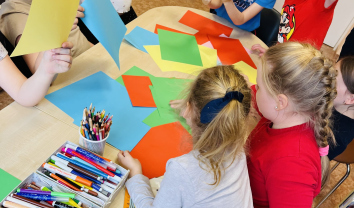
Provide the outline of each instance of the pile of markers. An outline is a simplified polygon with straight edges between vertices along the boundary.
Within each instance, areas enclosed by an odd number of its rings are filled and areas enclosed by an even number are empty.
[[[65,148],[62,148],[61,152],[51,156],[51,160],[49,162],[42,165],[44,174],[61,184],[75,191],[80,192],[84,196],[100,204],[104,204],[115,190],[122,179],[122,175],[117,165],[110,160],[97,155],[79,147],[73,144],[66,144]]]
[[[109,133],[112,122],[113,115],[109,116],[109,114],[105,116],[105,111],[104,109],[101,113],[99,111],[95,113],[95,106],[92,110],[92,104],[91,104],[88,111],[86,106],[83,112],[83,118],[81,122],[81,125],[80,132],[84,138],[91,140],[96,141],[102,140],[107,137],[108,133]]]
[[[22,208],[26,207],[31,208],[63,208],[90,208],[78,200],[74,198],[75,194],[70,193],[54,192],[50,189],[44,186],[38,186],[34,181],[30,184],[26,184],[23,189],[17,189],[17,193],[12,194],[6,198],[6,201],[4,201],[3,206],[11,208]]]

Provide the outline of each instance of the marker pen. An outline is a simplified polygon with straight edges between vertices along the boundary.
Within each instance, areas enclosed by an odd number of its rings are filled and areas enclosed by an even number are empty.
[[[64,180],[60,177],[57,175],[46,170],[47,171],[42,172],[46,175],[54,179],[59,183],[67,187],[76,191],[77,191],[81,192],[80,188],[78,188],[76,187]]]
[[[18,199],[17,199],[12,196],[14,194],[11,194],[11,196],[6,197],[6,201],[7,200],[14,203],[24,206],[31,208],[37,208],[39,207],[28,202]]]
[[[89,160],[85,157],[75,151],[70,148],[63,148],[65,153],[66,152],[67,152],[82,159],[87,162],[94,166],[111,177],[112,177],[112,179],[117,181],[121,181],[121,179],[120,178],[109,171],[105,169],[93,162]]]
[[[11,194],[11,196],[12,198],[20,200],[28,203],[33,205],[37,207],[46,208],[50,208],[52,207],[44,204],[42,204],[38,202],[24,197],[16,195],[17,194]],[[16,203],[15,200],[14,202]]]
[[[69,193],[56,192],[46,191],[36,190],[20,189],[18,187],[17,192],[18,193],[27,193],[38,194],[49,195],[59,197],[65,197],[74,198],[75,196],[75,194]]]
[[[116,170],[116,166],[111,163],[108,162],[100,157],[96,156],[96,155],[91,153],[91,152],[85,150],[80,147],[71,145],[70,144],[66,144],[66,148],[70,148],[74,150],[78,153],[97,162],[107,165],[107,169],[111,171],[115,171]]]
[[[97,175],[82,168],[73,164],[68,161],[62,159],[52,154],[51,159],[54,160],[54,164],[56,164],[58,162],[62,163],[58,165],[58,166],[63,169],[65,170],[66,169],[60,166],[59,165],[66,165],[64,166],[72,169],[76,171],[74,172],[78,172],[88,176],[97,180],[103,179],[102,178],[102,177]],[[72,173],[76,175],[78,174],[74,173]],[[69,172],[71,172],[70,170]]]
[[[70,162],[78,166],[94,173],[103,177],[104,178],[108,179],[109,176],[105,173],[104,173],[96,168],[92,168],[83,164],[81,164],[81,163],[66,157],[63,155],[59,153],[56,155],[60,158]]]
[[[82,187],[81,190],[85,190],[83,191],[87,192],[92,195],[100,197],[97,195],[102,194],[105,196],[109,194],[109,193],[101,188],[102,187],[96,186],[95,189],[97,188],[100,189],[96,191],[95,192],[93,188],[80,183],[72,180],[71,179],[67,179],[78,185]]]
[[[55,207],[53,208],[73,208],[75,207],[62,203],[61,203],[57,201],[48,201],[50,205],[51,204],[53,206]]]
[[[80,177],[66,171],[48,164],[49,163],[43,163],[43,167],[53,173],[56,173],[65,177],[70,178],[74,180],[82,183],[86,185],[91,186],[92,184],[92,182]]]
[[[26,206],[16,203],[9,201],[4,201],[3,204],[4,207],[13,208],[28,208],[30,207]]]
[[[31,199],[35,200],[52,201],[56,201],[67,202],[69,201],[69,197],[56,197],[49,195],[36,194],[24,193],[17,193],[17,195]]]

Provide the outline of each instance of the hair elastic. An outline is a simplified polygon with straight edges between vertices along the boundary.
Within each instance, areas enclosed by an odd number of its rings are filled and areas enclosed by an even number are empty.
[[[319,152],[320,156],[327,156],[329,151],[329,145],[325,146],[327,147],[319,147]]]
[[[219,112],[232,100],[238,100],[241,104],[244,96],[241,92],[237,91],[229,91],[231,92],[227,92],[223,98],[219,98],[211,101],[206,104],[201,111],[200,121],[205,124],[210,123]]]

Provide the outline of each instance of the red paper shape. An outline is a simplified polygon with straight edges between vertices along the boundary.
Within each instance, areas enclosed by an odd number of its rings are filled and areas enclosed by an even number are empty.
[[[133,106],[144,107],[156,107],[156,105],[153,99],[153,97],[149,87],[149,85],[153,85],[152,84],[149,77],[147,76],[140,76],[122,75],[123,80],[128,93]]]
[[[193,35],[194,34],[187,33],[171,28],[167,27],[162,25],[156,24],[154,33],[158,34],[158,29],[161,29],[173,32],[185,34],[189,35]]]
[[[228,38],[222,37],[208,36],[209,39],[214,48],[217,50],[217,54],[222,64],[227,65],[235,64],[236,63],[240,61],[243,61],[252,67],[256,69],[258,68],[256,66],[247,52],[244,48],[240,41],[237,39]]]
[[[212,20],[188,10],[185,14],[179,21],[181,23],[197,30],[200,32],[210,35],[217,36],[224,34],[229,37],[232,33],[233,29],[229,27]]]
[[[185,129],[178,121],[173,123],[165,124],[160,126],[152,127],[149,131],[142,139],[134,148],[130,153],[133,157],[138,159],[142,165],[143,174],[149,178],[159,177],[165,174],[165,170],[166,164],[169,159],[177,157],[187,153],[192,150],[192,140],[190,135]]]

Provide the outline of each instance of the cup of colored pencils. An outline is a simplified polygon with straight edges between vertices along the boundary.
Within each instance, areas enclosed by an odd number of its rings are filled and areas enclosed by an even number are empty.
[[[79,129],[79,133],[80,137],[79,144],[83,147],[102,156],[103,154],[106,141],[109,135],[110,127],[111,129],[113,115],[106,114],[105,110],[95,112],[95,107],[92,108],[92,103],[89,108],[85,107],[83,114],[83,118]]]

